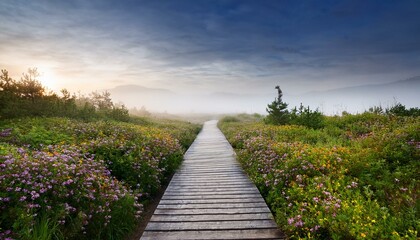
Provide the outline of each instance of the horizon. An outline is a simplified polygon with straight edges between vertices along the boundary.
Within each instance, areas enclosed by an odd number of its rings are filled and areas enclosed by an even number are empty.
[[[29,68],[37,67],[41,75],[39,79],[44,86],[56,92],[64,88],[72,92],[110,91],[115,102],[123,101],[129,108],[145,106],[149,111],[175,113],[209,112],[220,113],[265,113],[265,108],[276,96],[275,86],[279,84],[285,94],[284,99],[291,108],[302,103],[331,115],[342,111],[362,112],[370,107],[381,105],[389,106],[396,101],[413,108],[420,106],[420,99],[416,93],[420,88],[418,81],[409,86],[393,86],[389,89],[383,86],[420,76],[420,1],[329,1],[314,3],[299,1],[266,1],[259,3],[248,1],[86,1],[47,1],[5,0],[0,3],[0,50],[0,68],[8,70],[15,80]],[[360,88],[355,92],[342,93],[342,97],[326,94],[325,99],[312,94],[377,84],[379,90],[369,93]],[[144,95],[114,91],[118,87],[128,85],[142,86],[150,89]]]

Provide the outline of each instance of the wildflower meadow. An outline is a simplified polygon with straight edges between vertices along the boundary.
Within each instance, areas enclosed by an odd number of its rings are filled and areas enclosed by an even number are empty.
[[[289,125],[278,126],[268,125],[261,122],[246,122],[230,118],[221,121],[219,125],[236,150],[238,158],[246,172],[257,186],[271,209],[279,226],[292,239],[418,239],[420,225],[418,209],[418,195],[420,170],[420,117],[402,117],[369,113],[355,115],[325,117],[325,127],[315,130],[303,126]]]
[[[144,120],[131,123],[126,123],[102,120],[86,122],[64,118],[40,118],[7,119],[0,123],[0,239],[124,239],[136,225],[143,209],[142,203],[146,202],[150,196],[156,193],[180,164],[185,150],[192,142],[199,130],[199,125],[173,121]]]

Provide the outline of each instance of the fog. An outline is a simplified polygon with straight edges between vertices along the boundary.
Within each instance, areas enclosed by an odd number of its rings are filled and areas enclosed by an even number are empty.
[[[214,113],[218,114],[233,113],[255,113],[266,114],[265,107],[270,103],[277,97],[277,93],[273,85],[272,92],[268,93],[242,94],[227,91],[197,94],[191,93],[179,93],[165,89],[155,89],[132,85],[127,86],[120,86],[109,90],[115,102],[122,102],[129,108],[139,108],[144,107],[151,112],[163,112],[173,114],[198,113]],[[352,113],[360,113],[374,106],[390,107],[398,102],[402,103],[407,107],[416,107],[420,106],[420,98],[418,93],[420,88],[420,77],[416,77],[405,80],[386,84],[372,85],[367,85],[323,91],[312,92],[296,95],[288,93],[286,89],[282,89],[284,93],[283,100],[288,103],[290,109],[301,104],[300,103],[313,109],[317,108],[326,115],[338,115],[345,111]]]

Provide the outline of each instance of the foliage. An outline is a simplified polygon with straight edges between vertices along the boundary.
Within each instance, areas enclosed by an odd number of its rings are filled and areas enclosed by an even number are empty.
[[[182,155],[186,148],[181,146],[180,141],[189,146],[200,128],[196,125],[180,122],[161,121],[145,119],[140,124],[109,121],[98,121],[86,122],[64,118],[40,118],[7,119],[0,123],[0,237],[31,239],[38,238],[53,239],[122,239],[131,231],[137,222],[136,218],[141,212],[141,204],[155,193],[181,163]]]
[[[291,124],[305,126],[310,128],[317,129],[324,127],[324,117],[321,112],[317,109],[314,111],[310,110],[309,106],[305,108],[301,103],[299,108],[293,108],[290,112],[287,108],[288,104],[283,102],[282,98],[283,94],[279,86],[275,86],[278,91],[278,96],[272,103],[267,106],[266,110],[268,114],[264,120],[266,124],[280,125]]]
[[[221,122],[220,127],[237,151],[238,159],[250,177],[254,181],[274,213],[277,222],[292,239],[417,239],[419,232],[418,195],[419,183],[418,173],[420,154],[420,119],[416,117],[400,117],[392,115],[380,115],[372,113],[364,113],[356,115],[325,117],[324,128],[316,130],[294,125],[276,126],[259,123],[229,122]]]
[[[386,109],[386,113],[388,114],[392,114],[398,116],[410,116],[419,117],[420,115],[420,109],[416,107],[417,108],[411,108],[407,109],[405,106],[400,103],[396,103],[396,104],[388,109]]]
[[[30,116],[45,116],[49,117],[53,116],[79,118],[87,120],[101,118],[106,118],[121,121],[129,121],[129,114],[124,105],[116,106],[112,101],[109,92],[97,93],[99,92],[93,92],[90,97],[72,95],[65,89],[61,90],[62,98],[52,91],[48,92],[38,80],[39,74],[36,68],[33,68],[24,73],[19,81],[11,79],[7,70],[2,70],[0,78],[0,119],[9,119]]]
[[[263,118],[263,116],[259,114],[255,113],[256,114],[248,114],[242,113],[244,114],[239,114],[231,116],[231,115],[226,116],[221,119],[220,122],[260,122]]]
[[[266,111],[268,112],[268,116],[265,118],[266,123],[278,125],[287,124],[289,121],[289,113],[287,109],[288,104],[282,101],[282,98],[283,94],[279,86],[275,86],[278,91],[278,96],[272,103],[267,105]]]
[[[24,148],[14,148],[6,145],[5,148],[9,148],[11,154],[1,156],[0,160],[1,192],[1,197],[0,207],[2,211],[0,221],[2,228],[11,229],[25,239],[33,239],[34,235],[41,233],[49,235],[47,230],[31,232],[32,226],[40,221],[47,226],[37,225],[37,229],[48,228],[49,222],[57,222],[62,226],[58,227],[67,238],[104,232],[117,208],[132,209],[126,218],[134,218],[135,210],[139,205],[134,205],[134,198],[115,178],[111,177],[110,172],[101,161],[95,161],[93,157],[82,153],[76,148],[68,146],[51,146],[41,151],[31,151]],[[55,230],[56,225],[50,229]],[[42,218],[36,217],[40,214]]]
[[[290,116],[290,124],[305,126],[309,128],[318,129],[324,127],[324,117],[321,112],[319,112],[317,108],[315,111],[310,110],[309,106],[305,108],[301,102],[301,104],[298,110],[296,107],[291,111]]]

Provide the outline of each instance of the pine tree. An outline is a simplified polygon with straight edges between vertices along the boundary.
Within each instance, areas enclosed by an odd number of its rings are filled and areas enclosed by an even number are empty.
[[[267,105],[266,111],[268,112],[268,115],[265,120],[266,123],[274,124],[279,125],[287,124],[289,121],[290,115],[289,117],[289,112],[287,109],[288,104],[282,101],[282,95],[283,97],[282,91],[278,85],[274,88],[278,90],[278,96],[272,103]]]

